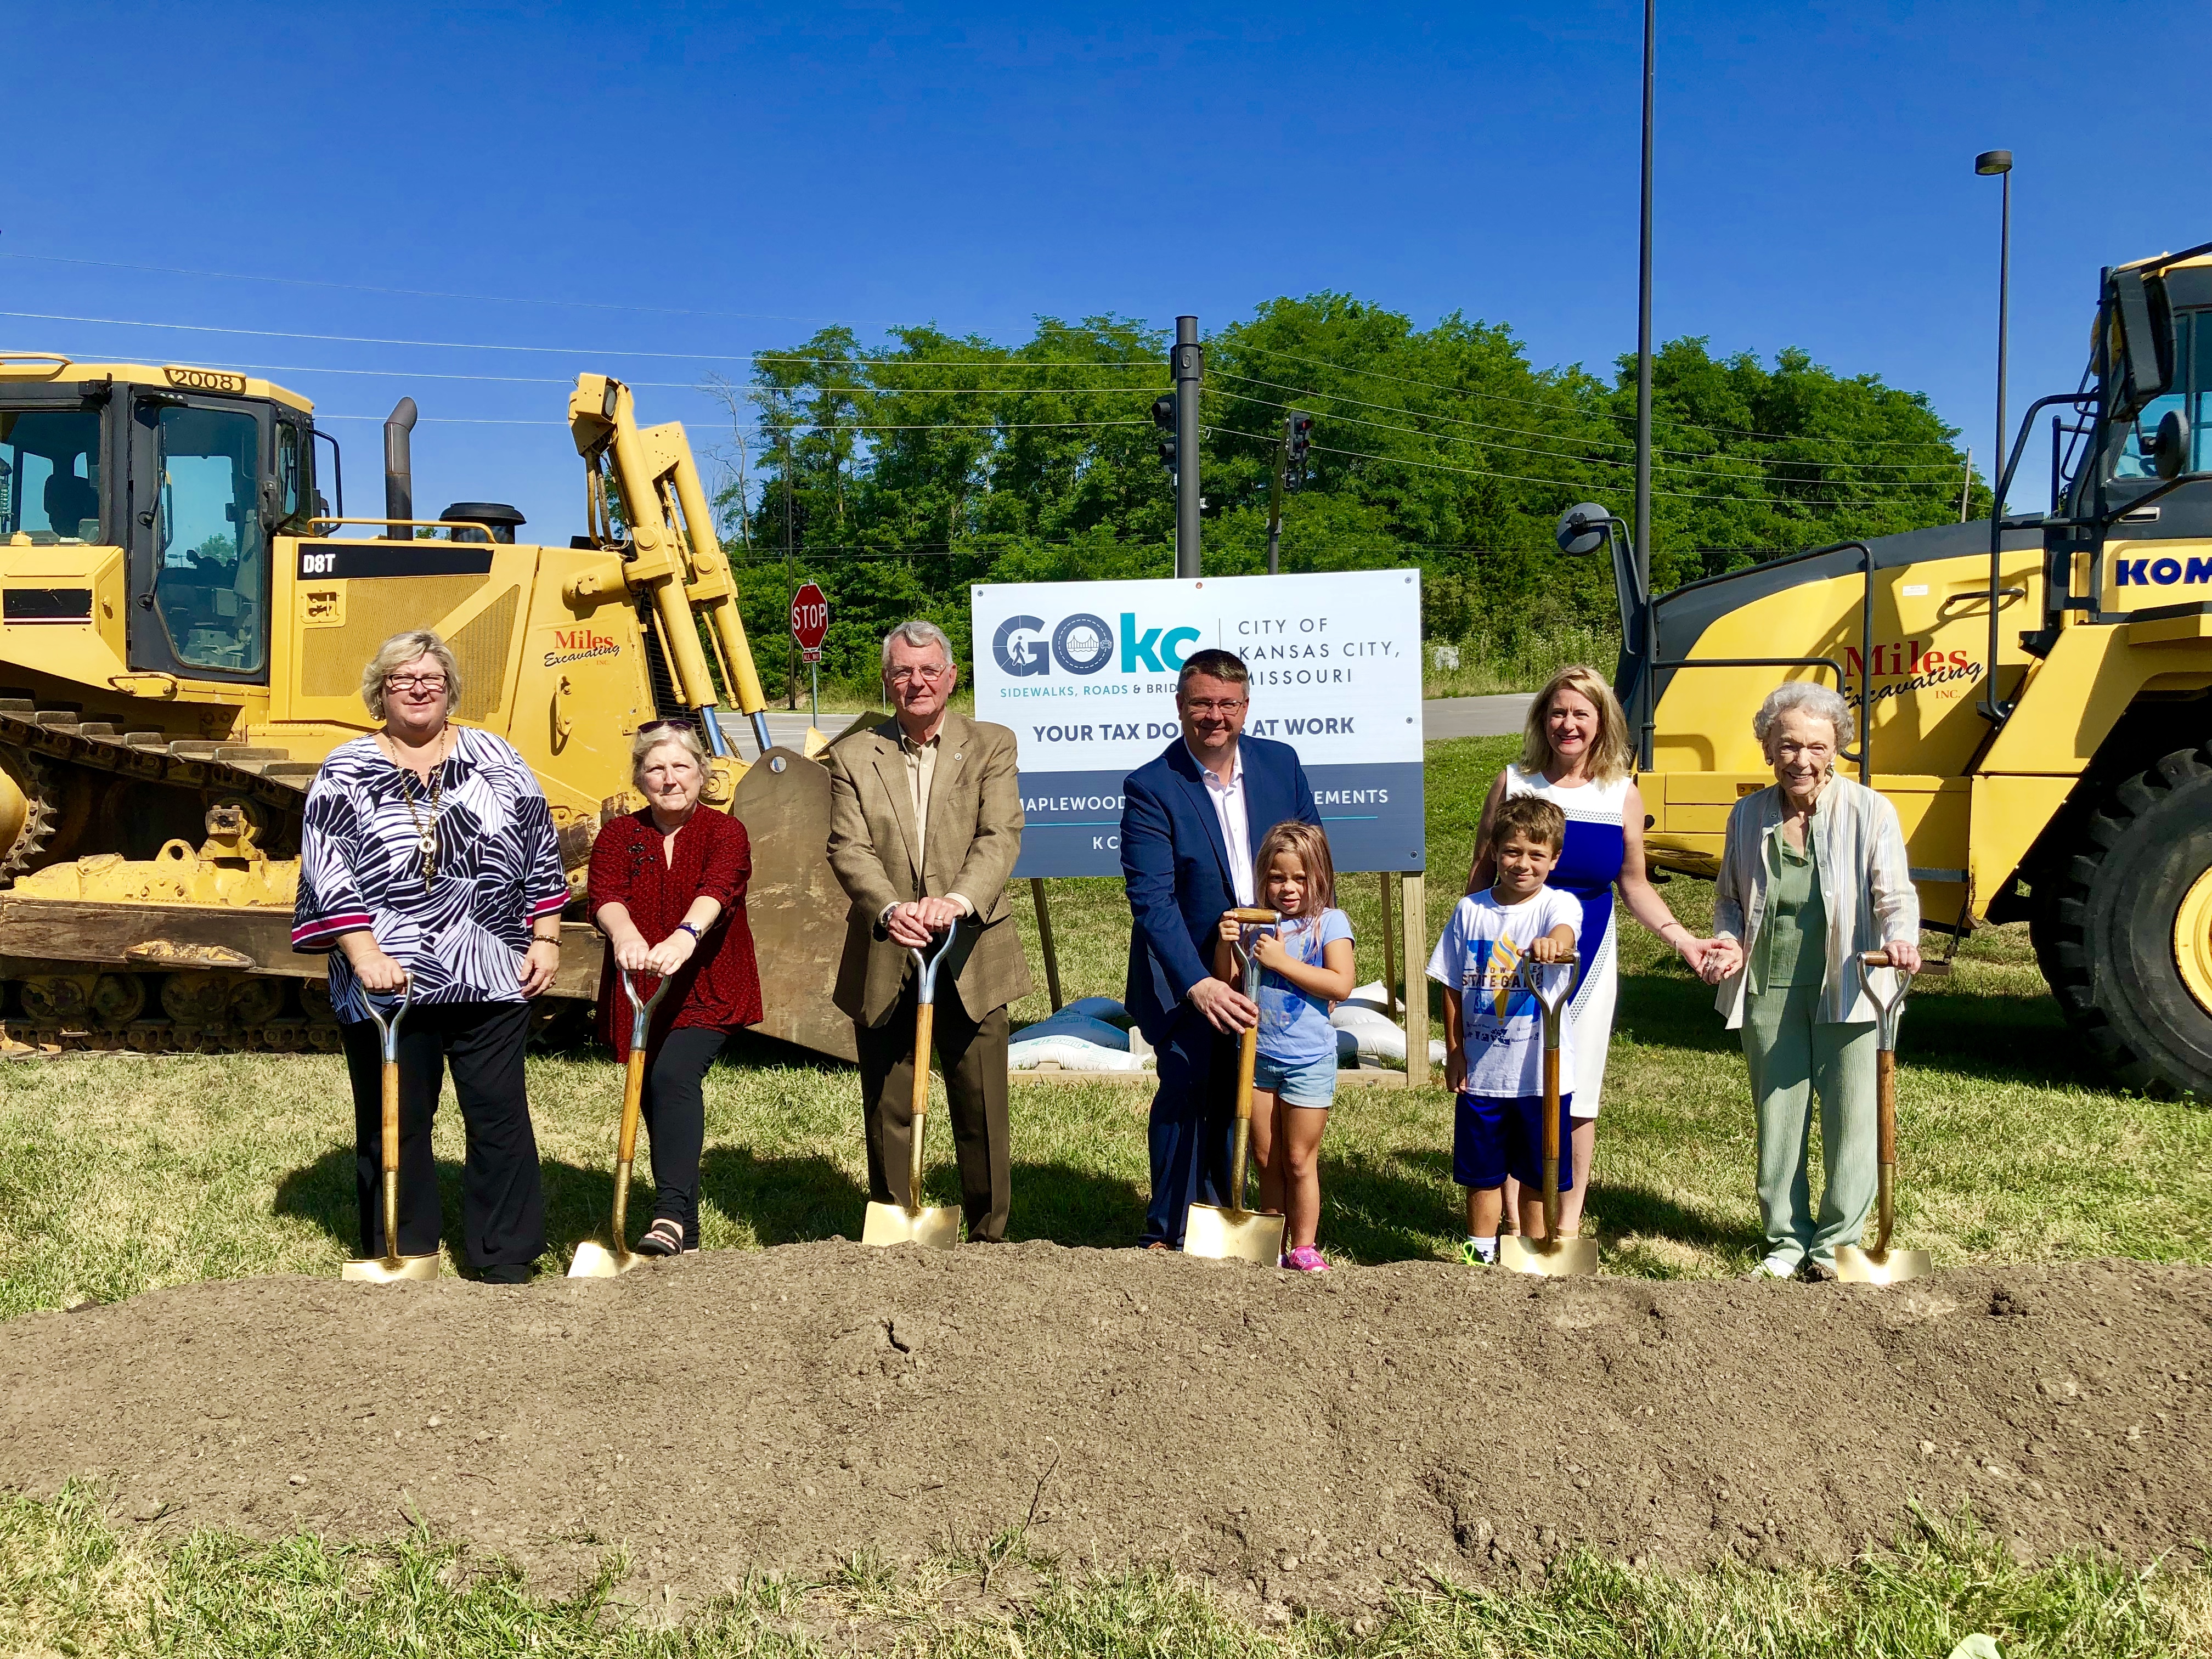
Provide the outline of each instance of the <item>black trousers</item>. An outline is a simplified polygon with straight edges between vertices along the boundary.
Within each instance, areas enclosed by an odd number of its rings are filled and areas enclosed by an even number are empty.
[[[980,1023],[969,1018],[954,992],[934,1002],[934,1045],[945,1079],[969,1241],[1002,1242],[1010,1210],[1011,1172],[1008,1066],[1009,1023],[1004,1005],[990,1011]],[[881,1026],[854,1025],[860,1070],[871,1202],[908,1204],[916,987],[910,979],[898,1005]]]
[[[697,1209],[704,1133],[703,1077],[726,1044],[728,1032],[717,1027],[684,1027],[670,1031],[650,1060],[641,1109],[649,1138],[651,1164],[657,1189],[654,1218],[676,1220],[682,1226],[684,1249],[696,1249],[700,1243]]]
[[[409,1009],[399,1029],[399,1254],[428,1255],[439,1249],[441,1210],[431,1131],[446,1071],[450,1066],[467,1136],[462,1189],[465,1258],[476,1267],[530,1264],[546,1249],[544,1211],[538,1155],[525,1093],[523,1060],[532,1011],[526,1002],[422,1004]],[[367,1019],[341,1025],[356,1109],[361,1255],[384,1255],[381,1187],[381,1054],[377,1026]]]

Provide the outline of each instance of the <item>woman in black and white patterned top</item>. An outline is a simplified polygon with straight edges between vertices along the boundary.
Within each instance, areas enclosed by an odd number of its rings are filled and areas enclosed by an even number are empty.
[[[550,985],[559,966],[559,917],[568,894],[548,805],[529,765],[501,738],[448,720],[460,689],[456,659],[435,633],[414,629],[388,640],[363,672],[362,698],[383,729],[338,746],[325,761],[307,795],[293,939],[296,951],[331,951],[330,995],[341,1026],[355,1098],[362,1255],[384,1255],[380,1203],[380,1048],[362,994],[392,994],[411,983],[412,1004],[400,1030],[400,1255],[429,1255],[439,1249],[439,1198],[430,1130],[444,1072],[450,1066],[467,1133],[463,1221],[467,1259],[488,1282],[522,1283],[546,1245],[539,1164],[523,1084],[530,1000]]]

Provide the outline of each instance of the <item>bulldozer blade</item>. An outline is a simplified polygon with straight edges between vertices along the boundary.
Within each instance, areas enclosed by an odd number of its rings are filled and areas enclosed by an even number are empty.
[[[579,1244],[566,1276],[569,1278],[610,1278],[618,1276],[641,1265],[646,1258],[633,1252],[611,1249],[595,1241],[587,1240]]]
[[[754,863],[745,896],[745,910],[765,982],[772,980],[778,994],[768,997],[765,1018],[751,1030],[848,1060],[858,1059],[852,1019],[835,1006],[831,994],[845,941],[845,918],[850,904],[827,860],[823,827],[830,819],[830,773],[820,762],[780,745],[752,763],[735,787],[730,811],[749,832]]]
[[[1528,1240],[1516,1234],[1500,1237],[1498,1264],[1512,1271],[1532,1275],[1565,1277],[1594,1275],[1599,1271],[1599,1250],[1596,1240],[1567,1237],[1556,1240]]]
[[[347,1261],[341,1268],[341,1279],[350,1282],[384,1283],[431,1280],[440,1276],[441,1255],[434,1255]]]
[[[952,1206],[930,1206],[911,1211],[900,1205],[871,1202],[866,1206],[861,1243],[870,1246],[890,1246],[911,1243],[928,1248],[952,1249],[959,1243],[961,1212]]]
[[[1834,1269],[1841,1282],[1875,1285],[1888,1285],[1929,1277],[1934,1272],[1931,1255],[1929,1250],[1892,1249],[1880,1253],[1855,1246],[1838,1246],[1834,1252]]]
[[[1246,1261],[1269,1267],[1280,1265],[1286,1223],[1284,1217],[1195,1203],[1187,1212],[1184,1255],[1210,1259]]]

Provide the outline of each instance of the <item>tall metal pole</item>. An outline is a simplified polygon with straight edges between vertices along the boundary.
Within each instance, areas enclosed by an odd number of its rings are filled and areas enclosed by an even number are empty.
[[[1997,149],[1980,153],[1974,160],[1977,175],[2002,177],[1999,301],[1997,339],[1996,406],[1996,438],[1991,475],[1993,491],[2001,483],[2009,449],[2007,420],[2007,374],[2008,316],[2009,212],[2009,175],[2014,163],[2011,151]],[[2005,503],[1992,499],[1993,516],[2000,519],[2004,515]]]
[[[1267,561],[1267,573],[1272,575],[1279,574],[1279,549],[1282,517],[1282,500],[1287,463],[1292,416],[1285,416],[1283,437],[1277,450],[1271,479]]]
[[[1651,308],[1653,216],[1653,136],[1656,60],[1656,0],[1644,0],[1637,412],[1632,555],[1641,603],[1639,621],[1643,715],[1638,763],[1644,770],[1651,768],[1655,684],[1650,665],[1657,650],[1651,623],[1650,558],[1653,379]]]
[[[1195,579],[1201,574],[1200,534],[1200,398],[1203,356],[1195,316],[1178,316],[1173,366],[1176,405],[1176,575],[1182,579]]]
[[[1996,477],[2001,479],[2008,450],[2008,433],[2007,424],[2007,378],[2008,310],[2009,217],[2009,167],[2002,177],[2000,285],[1996,366]],[[1993,510],[2001,519],[2005,512],[2005,502],[1993,502]],[[1993,610],[1997,601],[1991,599]]]
[[[784,453],[785,543],[787,590],[786,617],[796,592],[793,564],[793,462],[788,425],[781,434]],[[796,692],[797,646],[795,639],[790,639],[787,678],[788,709],[796,711]]]

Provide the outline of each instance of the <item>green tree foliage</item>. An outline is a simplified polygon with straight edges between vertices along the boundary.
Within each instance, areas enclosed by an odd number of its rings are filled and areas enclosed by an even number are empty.
[[[1149,406],[1169,386],[1166,336],[1125,318],[1103,317],[1042,320],[1020,346],[910,326],[869,345],[841,326],[757,358],[750,386],[727,389],[750,465],[719,497],[725,538],[744,566],[744,613],[767,682],[784,684],[789,584],[815,579],[832,604],[824,672],[866,684],[881,633],[908,615],[935,619],[966,653],[969,586],[975,583],[1172,574],[1173,482],[1158,457]],[[1627,518],[1632,495],[1633,358],[1606,380],[1578,367],[1539,369],[1507,326],[1450,315],[1430,327],[1341,294],[1273,301],[1207,340],[1202,442],[1206,568],[1228,574],[1264,569],[1270,477],[1287,410],[1314,415],[1310,463],[1285,500],[1281,556],[1289,572],[1420,566],[1430,635],[1449,639],[1615,618],[1610,572],[1602,560],[1564,560],[1552,546],[1552,525],[1567,505],[1595,499]],[[1793,349],[1767,366],[1748,352],[1716,360],[1701,338],[1668,343],[1655,361],[1654,572],[1662,587],[1766,556],[1954,519],[1965,460],[1923,395],[1831,372]]]

